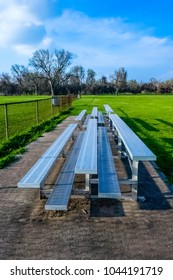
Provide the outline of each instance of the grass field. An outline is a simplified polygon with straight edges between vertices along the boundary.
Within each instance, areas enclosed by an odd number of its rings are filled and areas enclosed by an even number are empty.
[[[157,163],[160,167],[161,171],[165,173],[172,182],[173,180],[173,96],[168,95],[164,96],[159,95],[127,96],[112,96],[82,96],[82,98],[73,102],[73,107],[72,114],[78,114],[82,109],[86,108],[88,112],[91,112],[93,106],[97,106],[99,110],[104,112],[104,108],[103,104],[109,104],[114,111],[116,113],[130,126],[152,151],[156,154],[157,158]]]
[[[8,126],[8,137],[12,137],[16,134],[20,133],[43,121],[45,121],[59,114],[60,110],[58,106],[52,106],[52,102],[50,96],[14,96],[2,97],[1,95],[0,100],[0,143],[6,139],[6,129]],[[7,120],[6,116],[7,113]],[[6,110],[6,115],[5,113]]]
[[[10,103],[21,102],[31,101],[41,99],[50,98],[50,95],[48,96],[49,95],[45,96],[47,95],[39,96],[41,95],[37,96],[31,95],[26,96],[27,95],[23,96],[0,96],[0,104]]]
[[[104,104],[109,104],[114,111],[116,113],[121,117],[157,156],[157,163],[161,170],[163,172],[168,176],[169,180],[173,181],[173,103],[173,96],[169,95],[161,96],[163,95],[158,95],[114,96],[110,95],[104,96],[96,96],[86,95],[74,101],[70,115],[77,115],[82,109],[86,109],[89,114],[94,106],[97,106],[100,111],[104,112]],[[35,104],[29,103],[22,104],[18,104],[15,110],[11,110],[9,117],[10,125],[10,129],[18,133],[20,132],[21,126],[24,127],[29,125],[35,124]],[[21,96],[19,97],[0,97],[0,104],[4,103],[17,102],[38,99],[37,96]],[[50,108],[46,101],[44,101],[40,107],[40,116],[44,116],[43,120],[48,117],[46,115]],[[0,106],[0,139],[3,133],[5,133],[4,126],[4,121],[1,117],[2,115],[4,119],[4,106]],[[23,120],[20,119],[19,114],[22,110]],[[39,98],[43,99],[48,96],[42,96]]]

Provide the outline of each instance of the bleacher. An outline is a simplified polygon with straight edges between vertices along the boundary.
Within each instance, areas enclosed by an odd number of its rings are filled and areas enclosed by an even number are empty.
[[[121,185],[123,181],[118,178],[117,172],[108,134],[111,128],[113,133],[118,139],[118,148],[123,156],[125,155],[128,157],[131,169],[132,177],[124,179],[124,183],[127,184],[132,185],[132,199],[138,200],[138,165],[139,161],[155,161],[156,157],[151,151],[117,114],[115,114],[109,105],[105,104],[104,107],[110,122],[110,128],[105,122],[105,118],[102,112],[98,112],[97,107],[93,107],[91,114],[86,115],[86,110],[82,110],[74,120],[75,123],[71,123],[59,136],[54,142],[18,183],[19,188],[43,188],[45,181],[53,166],[56,160],[62,153],[69,140],[73,135],[76,130],[76,135],[72,147],[60,171],[54,186],[45,205],[45,210],[67,210],[74,183],[75,177],[78,174],[85,174],[85,181],[84,192],[90,192],[92,185],[94,181],[98,188],[98,198],[117,199],[123,198],[121,190]],[[82,121],[85,130],[80,131],[78,123]]]

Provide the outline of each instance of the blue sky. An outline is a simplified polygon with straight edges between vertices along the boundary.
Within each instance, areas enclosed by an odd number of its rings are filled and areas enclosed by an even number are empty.
[[[98,78],[105,74],[108,78],[116,69],[123,67],[128,71],[128,79],[135,79],[139,81],[147,81],[151,78],[155,78],[161,81],[168,79],[173,78],[173,15],[172,17],[173,4],[173,0],[146,0],[142,1],[132,0],[131,1],[109,0],[105,1],[95,0],[0,0],[0,20],[1,24],[0,33],[0,73],[5,72],[10,72],[11,65],[16,64],[22,64],[26,66],[34,51],[41,48],[48,49],[59,49],[63,48],[74,53],[73,65],[82,65],[85,69],[92,68],[97,74]]]

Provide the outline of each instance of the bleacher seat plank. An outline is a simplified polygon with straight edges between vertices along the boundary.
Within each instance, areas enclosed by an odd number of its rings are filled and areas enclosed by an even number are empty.
[[[89,117],[94,118],[98,118],[98,108],[97,107],[93,107],[91,114],[91,116]]]
[[[75,119],[75,121],[82,121],[85,115],[87,110],[82,110],[79,114]]]
[[[139,160],[146,161],[154,161],[156,160],[156,156],[153,153],[142,141],[128,126],[119,116],[115,114],[111,114],[110,117],[111,120],[113,125],[117,131],[125,146],[127,151],[129,154],[131,159],[137,161],[141,161]]]
[[[107,104],[104,104],[104,107],[107,114],[113,113],[113,111],[111,107]]]
[[[117,175],[115,167],[111,149],[108,137],[106,128],[104,127],[99,127],[98,130],[98,197],[101,198],[110,198],[117,199],[121,198],[121,193],[120,189]]]
[[[45,210],[67,210],[69,200],[74,180],[75,175],[74,170],[77,159],[82,143],[84,136],[84,132],[81,132],[75,142],[71,152],[64,165],[59,175],[52,192],[50,196],[45,205]]]
[[[79,156],[76,164],[75,171],[76,174],[97,174],[97,119],[90,119],[88,122],[87,129],[86,129],[84,138],[81,149],[80,150]]]
[[[18,184],[19,189],[20,188],[40,188],[44,183],[45,179],[47,176],[58,156],[59,156],[67,142],[69,140],[77,126],[77,124],[69,124],[68,126],[53,143],[39,159],[31,168],[26,174],[20,181]]]
[[[104,126],[105,122],[104,120],[103,113],[102,112],[98,112],[98,126]]]

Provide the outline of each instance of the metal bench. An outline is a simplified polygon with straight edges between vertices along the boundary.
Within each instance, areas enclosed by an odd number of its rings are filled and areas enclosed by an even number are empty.
[[[66,161],[59,175],[51,194],[50,195],[45,205],[45,210],[67,210],[71,192],[74,180],[75,175],[74,170],[77,159],[82,143],[84,136],[84,132],[81,132],[75,142],[71,152]]]
[[[39,188],[43,185],[46,178],[48,174],[56,160],[63,150],[67,142],[73,134],[77,126],[77,124],[70,124],[54,142],[40,158],[20,181],[18,184],[19,189],[20,188]]]
[[[104,104],[104,106],[105,110],[108,115],[112,113],[113,113],[113,111],[111,107],[107,104]]]
[[[120,199],[121,197],[121,193],[118,180],[117,174],[115,168],[114,162],[110,145],[108,137],[106,128],[104,127],[99,127],[98,130],[98,197],[101,198],[109,198]]]
[[[138,172],[138,165],[139,161],[155,161],[156,157],[152,152],[142,141],[128,126],[118,115],[114,114],[110,114],[110,119],[112,123],[112,127],[117,131],[118,141],[118,145],[123,154],[124,154],[128,157],[132,172],[132,177],[130,181],[129,179],[129,183],[132,183],[131,180],[135,182],[136,180],[136,185],[133,185],[132,192],[132,197],[137,200],[137,192]],[[122,148],[122,144],[124,145],[125,149],[125,154],[121,148]]]
[[[82,110],[79,114],[75,119],[75,121],[77,121],[82,122],[85,116],[87,110]]]
[[[75,168],[75,174],[85,174],[86,178],[86,189],[89,188],[89,180],[90,174],[97,174],[97,119],[91,119],[88,121],[88,125],[86,130],[85,133],[84,139],[82,144],[77,162]]]
[[[104,120],[103,113],[102,112],[98,112],[98,126],[104,126],[105,122]]]
[[[98,118],[98,108],[97,107],[93,107],[90,118]]]

